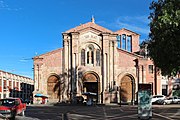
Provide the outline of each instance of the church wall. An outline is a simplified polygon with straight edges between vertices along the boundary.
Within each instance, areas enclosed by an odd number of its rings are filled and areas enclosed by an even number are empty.
[[[47,95],[47,81],[50,76],[50,75],[54,74],[58,75],[62,74],[62,50],[64,49],[57,49],[57,50],[49,52],[46,54],[41,55],[35,58],[34,59],[34,66],[35,72],[34,74],[35,78],[34,78],[36,82],[35,83],[36,85],[35,89],[36,87],[35,93],[40,93],[46,95]],[[39,91],[38,89],[39,87]]]
[[[133,55],[131,55],[131,53],[126,52],[122,50],[118,50],[118,56],[117,65],[120,67],[135,67],[135,62],[133,61],[137,58]]]
[[[48,78],[51,74],[55,74],[59,75],[63,73],[67,73],[67,77],[64,77],[65,92],[63,94],[65,100],[72,100],[73,97],[81,95],[81,89],[78,85],[79,80],[82,85],[82,77],[87,73],[96,74],[98,79],[99,88],[98,95],[99,103],[104,103],[117,102],[119,93],[117,89],[120,85],[121,80],[124,76],[129,75],[133,83],[136,93],[138,89],[138,83],[150,83],[154,82],[154,74],[149,74],[148,65],[153,64],[151,60],[147,59],[143,59],[140,55],[133,53],[139,51],[139,34],[126,29],[122,29],[116,32],[113,32],[96,24],[93,22],[88,22],[88,23],[78,26],[63,33],[63,48],[38,56],[34,58],[34,64],[35,72],[34,70],[35,82],[35,88],[39,88],[39,92],[42,92],[43,94],[47,94],[47,82]],[[132,36],[132,53],[125,50],[118,48],[117,39],[117,35],[121,35],[125,34],[128,36]],[[100,49],[100,66],[96,66],[96,50]],[[83,49],[86,51],[85,56],[85,65],[81,65],[81,50]],[[87,45],[93,46],[94,54],[87,50],[92,48]],[[91,53],[94,57],[94,63],[91,58],[92,58]],[[156,85],[160,86],[159,80]],[[138,66],[136,66],[136,59],[138,62]],[[89,56],[88,59],[88,64],[87,61],[87,56]],[[156,78],[160,80],[160,76]],[[160,91],[161,87],[157,89]],[[39,85],[37,84],[40,80]],[[72,81],[72,84],[69,83]]]
[[[123,50],[117,49],[118,53],[118,56],[116,66],[117,64],[116,73],[116,85],[119,86],[120,86],[121,80],[125,75],[131,75],[133,77],[135,84],[134,82],[135,86],[135,92],[137,92],[138,88],[137,90],[138,86],[136,85],[138,85],[137,70],[135,66],[135,61],[133,61],[137,58],[139,58],[131,53],[129,53]]]

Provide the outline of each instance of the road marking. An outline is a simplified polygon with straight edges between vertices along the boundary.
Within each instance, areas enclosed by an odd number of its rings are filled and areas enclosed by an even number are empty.
[[[138,118],[137,114],[132,114],[134,115],[129,115],[127,116],[128,115],[124,116],[114,117],[113,115],[113,118],[108,118],[108,120],[114,120],[115,119],[116,120],[122,118],[133,118],[137,116]]]
[[[80,118],[84,118],[84,117],[88,118],[92,118],[93,116],[84,115],[78,114],[72,114],[68,113],[67,115],[68,117],[72,117],[75,118],[73,117]]]
[[[154,114],[160,117],[165,118],[169,120],[174,120],[174,119],[161,115],[153,112],[153,114]]]
[[[117,109],[121,111],[122,112],[124,112],[121,108],[117,107],[115,108],[111,107],[112,110],[116,110]]]
[[[175,117],[179,115],[180,115],[180,109],[178,109],[176,113],[173,115],[169,117]]]
[[[105,107],[103,107],[103,109],[105,120],[107,119],[107,114],[105,110]]]

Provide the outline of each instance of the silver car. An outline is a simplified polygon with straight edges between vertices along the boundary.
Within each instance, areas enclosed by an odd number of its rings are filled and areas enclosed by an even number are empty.
[[[158,102],[156,101],[164,100],[166,97],[163,95],[155,95],[153,96],[152,97],[151,102],[152,104]]]
[[[180,97],[176,96],[171,97],[173,98],[172,103],[175,104],[180,104]]]

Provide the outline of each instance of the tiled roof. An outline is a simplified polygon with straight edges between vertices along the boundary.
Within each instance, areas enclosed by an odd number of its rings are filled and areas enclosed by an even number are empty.
[[[53,54],[59,52],[63,50],[63,48],[59,48],[55,50],[53,50],[51,51],[37,56],[33,57],[33,59],[40,58],[43,56]]]
[[[123,28],[115,32],[116,33],[118,34],[119,32],[126,31],[134,34],[139,35],[138,33],[132,31],[125,28]]]
[[[86,23],[71,29],[66,31],[65,33],[76,32],[78,32],[84,29],[89,28],[93,28],[98,30],[102,32],[113,33],[112,31],[105,28],[92,22],[87,22],[89,23]]]
[[[134,57],[142,58],[144,57],[135,53],[129,52],[125,50],[118,48],[117,47],[117,51],[120,52],[127,54]]]

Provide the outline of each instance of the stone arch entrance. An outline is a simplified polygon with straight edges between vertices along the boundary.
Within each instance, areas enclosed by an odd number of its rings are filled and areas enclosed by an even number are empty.
[[[49,95],[49,99],[52,101],[59,99],[58,98],[58,90],[56,90],[60,88],[56,88],[57,85],[59,80],[59,76],[57,75],[52,75],[48,78],[47,83],[47,94]]]
[[[120,84],[121,89],[120,94],[121,96],[120,97],[121,101],[125,103],[131,102],[135,101],[134,100],[135,87],[134,78],[130,75],[124,75],[126,76],[122,77]]]
[[[94,98],[97,103],[98,99],[98,96],[100,92],[100,89],[99,78],[98,74],[94,73],[96,72],[87,72],[83,75],[82,84],[83,82],[83,86],[82,89],[83,87],[82,93],[88,93],[86,92],[96,93],[96,95],[92,96],[93,100]]]

